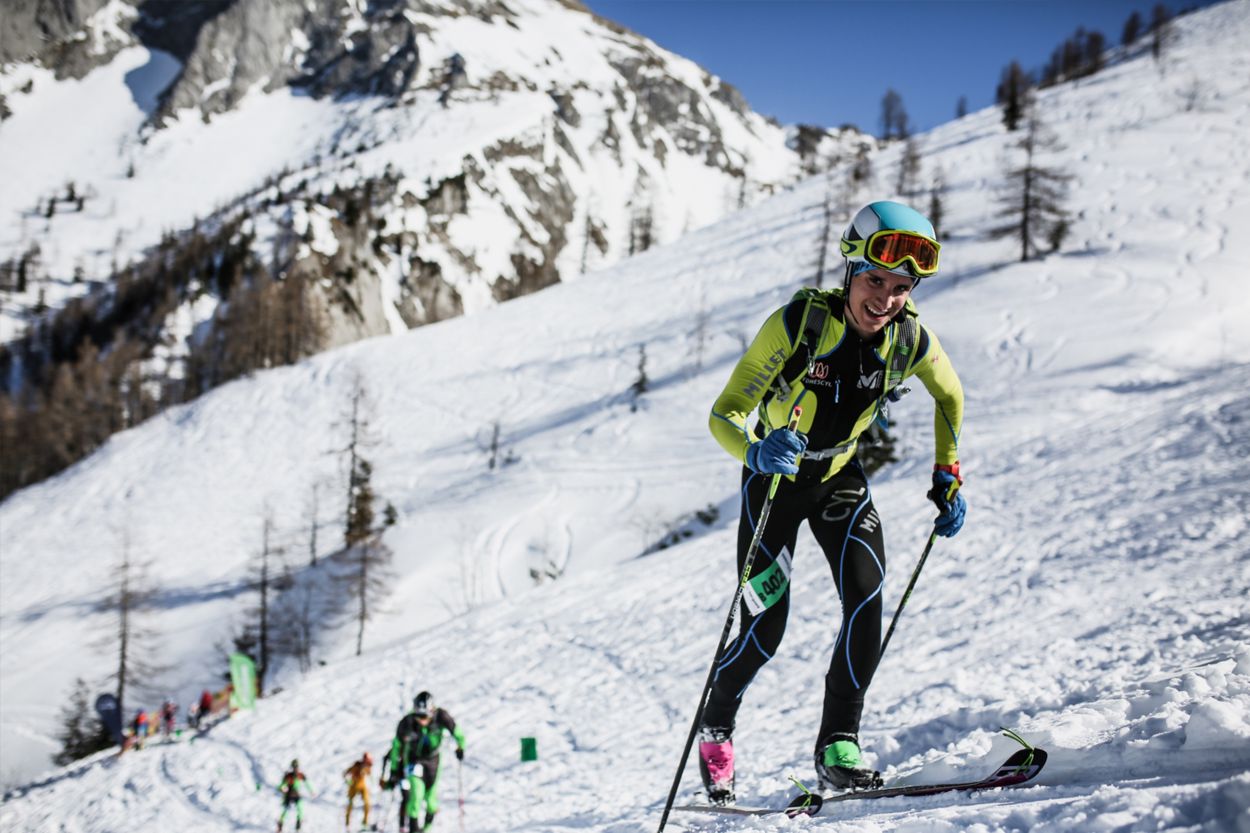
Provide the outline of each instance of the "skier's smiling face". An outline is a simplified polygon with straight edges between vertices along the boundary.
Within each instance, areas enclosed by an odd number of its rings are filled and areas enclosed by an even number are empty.
[[[882,331],[889,321],[902,310],[914,286],[913,278],[895,274],[884,269],[875,268],[861,273],[852,278],[846,306],[848,324],[863,338],[872,338]]]

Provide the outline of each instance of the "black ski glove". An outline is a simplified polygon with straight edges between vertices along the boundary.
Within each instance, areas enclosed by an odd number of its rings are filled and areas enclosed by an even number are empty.
[[[461,761],[464,759],[465,751],[463,747],[458,747],[455,751],[456,758]]]

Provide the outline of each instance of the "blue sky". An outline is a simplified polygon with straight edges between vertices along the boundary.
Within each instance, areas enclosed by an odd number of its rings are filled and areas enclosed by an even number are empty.
[[[1154,0],[821,0],[585,0],[592,11],[647,36],[665,48],[692,59],[740,89],[755,110],[784,122],[836,126],[848,122],[878,134],[881,97],[891,87],[900,92],[914,130],[925,130],[953,118],[959,96],[966,95],[970,111],[990,105],[1002,68],[1015,58],[1027,69],[1040,69],[1055,48],[1080,26],[1101,31],[1111,45],[1119,44],[1124,23],[1134,9],[1148,20]],[[1175,12],[1180,3],[1164,3]],[[896,33],[871,35],[870,30]]]

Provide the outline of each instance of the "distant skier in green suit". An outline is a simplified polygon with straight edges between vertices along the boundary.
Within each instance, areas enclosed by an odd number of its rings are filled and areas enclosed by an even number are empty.
[[[413,708],[398,724],[390,753],[383,765],[389,764],[390,772],[389,780],[384,773],[382,781],[383,787],[389,789],[400,785],[405,799],[400,809],[401,831],[405,817],[409,833],[428,830],[431,826],[440,806],[437,793],[441,749],[444,733],[450,733],[456,742],[455,753],[458,759],[464,760],[465,738],[452,716],[445,710],[435,706],[431,693],[423,691],[414,698]],[[424,823],[419,820],[424,808]]]
[[[301,830],[304,811],[304,804],[303,799],[305,795],[311,796],[311,790],[304,775],[300,769],[298,760],[292,760],[290,766],[277,788],[283,800],[282,810],[277,825],[277,832],[281,833],[288,811],[294,806],[296,817],[296,831]]]

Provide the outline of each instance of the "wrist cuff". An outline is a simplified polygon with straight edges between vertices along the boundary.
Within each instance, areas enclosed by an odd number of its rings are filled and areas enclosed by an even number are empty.
[[[935,464],[934,469],[935,472],[940,471],[945,472],[952,475],[961,486],[963,482],[960,473],[960,465],[957,460],[955,463],[950,465],[940,464]]]

